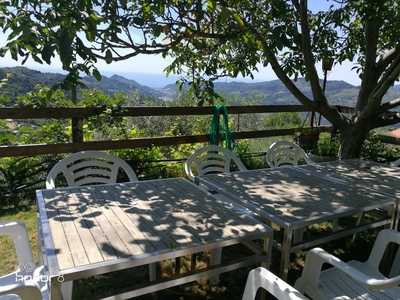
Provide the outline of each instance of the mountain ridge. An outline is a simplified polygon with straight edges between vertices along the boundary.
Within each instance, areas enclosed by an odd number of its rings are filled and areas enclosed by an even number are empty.
[[[253,82],[229,81],[231,82],[216,81],[214,84],[215,90],[226,98],[229,104],[234,103],[244,104],[243,103],[275,105],[286,104],[300,104],[287,89],[281,81],[277,80],[270,81]],[[0,69],[0,80],[9,77],[7,81],[0,90],[0,94],[7,95],[14,99],[18,96],[26,93],[32,91],[37,84],[42,84],[50,86],[62,81],[66,75],[57,73],[43,72],[23,67],[6,67]],[[113,94],[118,92],[129,93],[137,92],[143,96],[152,97],[168,101],[174,99],[179,92],[175,84],[169,84],[161,88],[152,88],[117,74],[108,77],[103,75],[101,82],[91,77],[86,76],[82,78],[83,83],[89,88],[100,90],[108,94]],[[326,94],[331,104],[340,105],[354,106],[358,95],[359,87],[343,81],[334,80],[327,82]],[[303,78],[296,80],[296,85],[304,94],[312,99],[312,94],[308,83]],[[396,97],[400,97],[400,86],[395,86],[388,91],[385,99],[392,99]]]

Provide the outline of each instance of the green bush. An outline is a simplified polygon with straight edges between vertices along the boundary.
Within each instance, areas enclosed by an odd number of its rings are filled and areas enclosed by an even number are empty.
[[[340,144],[337,137],[331,137],[331,134],[327,133],[321,133],[318,142],[317,147],[312,153],[316,155],[323,156],[336,157],[338,153]]]
[[[400,148],[396,146],[389,145],[384,143],[379,139],[378,135],[373,132],[371,132],[368,136],[363,145],[361,153],[361,158],[365,159],[384,163],[394,161],[400,157]]]

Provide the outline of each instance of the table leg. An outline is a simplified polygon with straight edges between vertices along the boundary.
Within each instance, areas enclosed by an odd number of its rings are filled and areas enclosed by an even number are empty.
[[[73,285],[73,281],[66,281],[68,282],[63,282],[61,285],[61,291],[63,300],[70,300],[72,299]]]
[[[263,267],[267,269],[269,269],[271,264],[272,250],[272,246],[273,242],[271,237],[269,237],[263,239],[263,250],[264,254],[266,257],[266,261],[263,261],[261,265]]]
[[[293,230],[291,229],[284,229],[284,234],[282,243],[281,254],[280,274],[282,279],[285,280],[287,279],[290,260],[290,251],[292,242],[293,234]]]
[[[40,222],[37,222],[37,240],[39,245],[38,246],[38,250],[37,248],[38,254],[38,265],[42,265],[44,264],[43,255],[43,249],[42,251],[43,244],[41,234],[42,234]],[[37,216],[37,220],[40,220],[39,217],[40,216]]]
[[[60,283],[57,279],[57,277],[53,277],[49,283],[49,287],[50,291],[49,290],[50,298],[52,300],[62,300],[63,298],[61,290],[61,281]]]
[[[210,256],[210,266],[213,266],[221,264],[222,250],[222,248],[218,248],[211,251]],[[211,277],[209,280],[212,285],[217,285],[219,282],[219,276],[214,276],[216,277]]]

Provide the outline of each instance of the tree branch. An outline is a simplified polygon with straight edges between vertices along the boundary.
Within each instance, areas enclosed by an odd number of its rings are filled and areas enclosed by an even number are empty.
[[[387,90],[391,87],[398,78],[400,73],[400,61],[399,61],[396,66],[395,64],[389,74],[379,82],[378,81],[378,85],[375,89],[372,94],[372,97],[381,101],[382,97],[386,94]]]
[[[310,82],[311,87],[314,98],[316,102],[327,104],[327,100],[322,90],[320,83],[318,74],[316,69],[311,46],[311,38],[309,26],[308,21],[308,17],[307,0],[301,0],[298,4],[297,0],[293,0],[293,4],[298,10],[299,16],[300,16],[301,36],[302,45],[301,50],[303,54],[303,58]]]
[[[396,47],[392,49],[387,51],[377,63],[376,68],[377,72],[381,75],[392,62],[394,60],[399,57],[400,57],[400,47]]]
[[[313,101],[300,91],[297,87],[292,81],[286,74],[280,65],[276,57],[271,51],[272,50],[266,50],[266,55],[267,59],[278,78],[281,80],[288,89],[303,105],[312,110],[316,110],[317,107],[314,101]]]
[[[375,88],[380,75],[376,70],[376,66],[377,46],[379,33],[378,28],[378,21],[376,15],[372,14],[372,9],[366,21],[365,32],[365,66],[362,75],[362,80],[360,90],[358,96],[356,107],[357,111],[361,112],[368,104],[369,97]],[[373,12],[376,12],[376,8],[374,11]]]
[[[348,125],[345,119],[339,112],[336,108],[331,107],[328,105],[322,105],[313,101],[302,93],[292,81],[286,74],[280,65],[275,55],[269,50],[265,50],[265,52],[267,59],[278,78],[281,80],[286,87],[298,100],[298,101],[311,110],[317,111],[321,113],[325,117],[333,124],[334,124],[336,128],[341,129]]]
[[[391,66],[388,69],[377,84],[369,97],[367,106],[363,110],[360,115],[360,118],[367,118],[371,115],[375,115],[379,113],[382,100],[383,96],[385,95],[388,90],[394,83],[398,78],[400,74],[400,58],[392,62]]]

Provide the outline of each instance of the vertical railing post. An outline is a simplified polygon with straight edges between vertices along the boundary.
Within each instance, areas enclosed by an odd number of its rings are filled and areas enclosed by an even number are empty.
[[[79,143],[83,142],[84,138],[83,133],[83,118],[78,118],[74,117],[71,124],[72,130],[72,142],[75,143]],[[71,96],[72,102],[76,105],[78,100],[77,95],[77,90],[76,85],[73,85],[73,86],[71,90]]]

